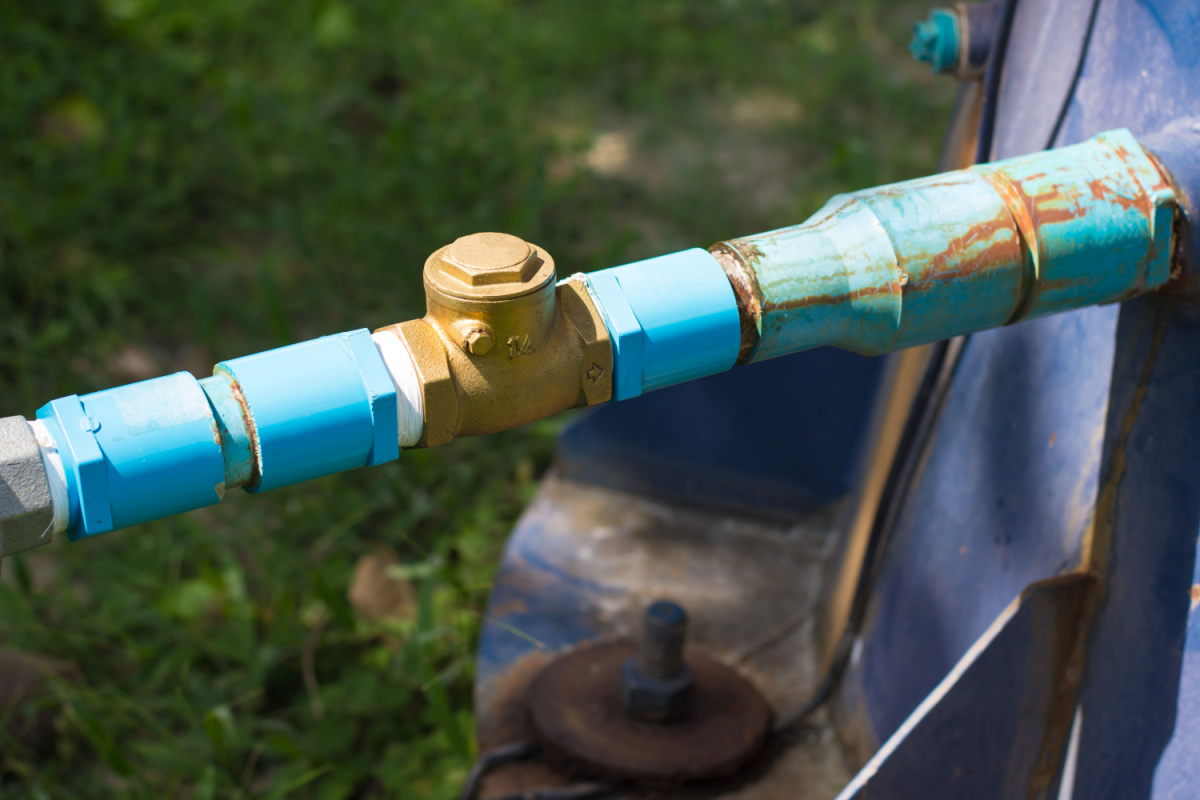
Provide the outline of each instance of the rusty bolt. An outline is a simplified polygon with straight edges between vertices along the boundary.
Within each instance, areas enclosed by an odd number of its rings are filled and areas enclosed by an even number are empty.
[[[473,355],[483,355],[490,351],[494,342],[492,332],[487,327],[474,327],[468,330],[464,338],[465,349]]]
[[[638,720],[663,723],[677,721],[687,716],[691,708],[694,695],[694,676],[684,660],[684,646],[686,637],[687,615],[682,607],[672,601],[660,600],[647,607],[643,617],[643,628],[637,653],[621,665],[621,694],[626,713]]]

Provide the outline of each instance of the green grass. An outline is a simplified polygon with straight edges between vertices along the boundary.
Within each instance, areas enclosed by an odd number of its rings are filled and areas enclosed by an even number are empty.
[[[929,172],[954,89],[906,59],[907,30],[928,6],[862,0],[824,4],[802,0],[614,0],[590,4],[537,0],[328,0],[60,0],[39,3],[0,0],[0,413],[31,415],[46,400],[184,368],[205,375],[214,361],[329,332],[387,324],[421,313],[420,269],[429,251],[479,229],[509,231],[544,245],[566,275],[799,221],[835,192]],[[551,458],[555,421],[513,432],[403,455],[399,462],[254,497],[237,494],[219,507],[77,544],[62,544],[7,561],[0,589],[0,643],[76,661],[86,683],[57,690],[62,735],[54,755],[38,759],[9,733],[3,740],[4,797],[452,798],[474,755],[470,708],[473,650],[502,541]],[[345,595],[357,558],[384,544],[397,550],[417,593],[415,614],[382,625],[357,618]]]

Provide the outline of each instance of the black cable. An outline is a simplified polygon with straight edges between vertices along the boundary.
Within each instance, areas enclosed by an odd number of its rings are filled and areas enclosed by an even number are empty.
[[[608,784],[597,784],[584,783],[555,789],[542,789],[528,790],[504,796],[494,800],[594,800],[616,792],[620,787]]]
[[[1084,67],[1100,4],[1100,0],[1093,0],[1079,57],[1069,88],[1064,98],[1054,126],[1046,143],[1045,149],[1050,149],[1058,137],[1069,110],[1070,104],[1074,96]]]
[[[460,800],[474,800],[483,779],[498,767],[534,758],[541,752],[539,746],[534,741],[519,741],[496,747],[481,754],[469,772],[460,795]]]
[[[534,759],[541,755],[541,747],[534,741],[519,741],[496,747],[481,754],[469,772],[460,795],[460,800],[475,800],[484,778],[501,766]],[[592,800],[617,791],[620,787],[612,784],[590,783],[579,783],[564,787],[526,790],[501,797],[494,800]]]

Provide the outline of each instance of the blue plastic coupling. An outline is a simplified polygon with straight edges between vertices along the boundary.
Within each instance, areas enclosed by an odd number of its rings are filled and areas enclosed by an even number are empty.
[[[399,458],[396,388],[367,329],[329,336],[217,364],[214,378],[227,378],[229,393],[214,386],[214,407],[219,413],[229,442],[230,468],[243,474],[245,453],[253,455],[251,480],[245,485],[249,492],[264,491],[363,466],[380,464]]]
[[[589,290],[606,323],[613,348],[613,400],[626,400],[647,392],[724,371],[735,365],[740,345],[740,324],[735,295],[727,276],[711,254],[699,248],[684,251],[588,274]]]
[[[216,504],[228,487],[245,486],[250,492],[274,488],[350,469],[398,459],[399,451],[396,389],[368,330],[364,329],[322,338],[219,364],[213,377],[199,381],[185,372],[85,395],[57,399],[37,411],[62,456],[70,506],[69,538],[77,539]]]
[[[183,372],[83,396],[74,395],[54,400],[36,412],[56,442],[64,466],[70,507],[69,537],[73,540],[219,503],[225,491],[225,470],[220,437],[207,397],[193,375]]]

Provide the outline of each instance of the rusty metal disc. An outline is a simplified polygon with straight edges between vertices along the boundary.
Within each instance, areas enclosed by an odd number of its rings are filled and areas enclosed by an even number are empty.
[[[672,784],[730,776],[755,756],[766,742],[772,712],[755,687],[734,670],[691,648],[684,656],[695,677],[695,703],[689,715],[681,721],[665,724],[635,721],[625,714],[620,696],[619,673],[621,663],[636,651],[633,643],[621,642],[590,646],[564,655],[546,666],[531,682],[526,699],[530,720],[537,739],[547,753],[580,772],[608,780],[627,780],[652,784]]]

